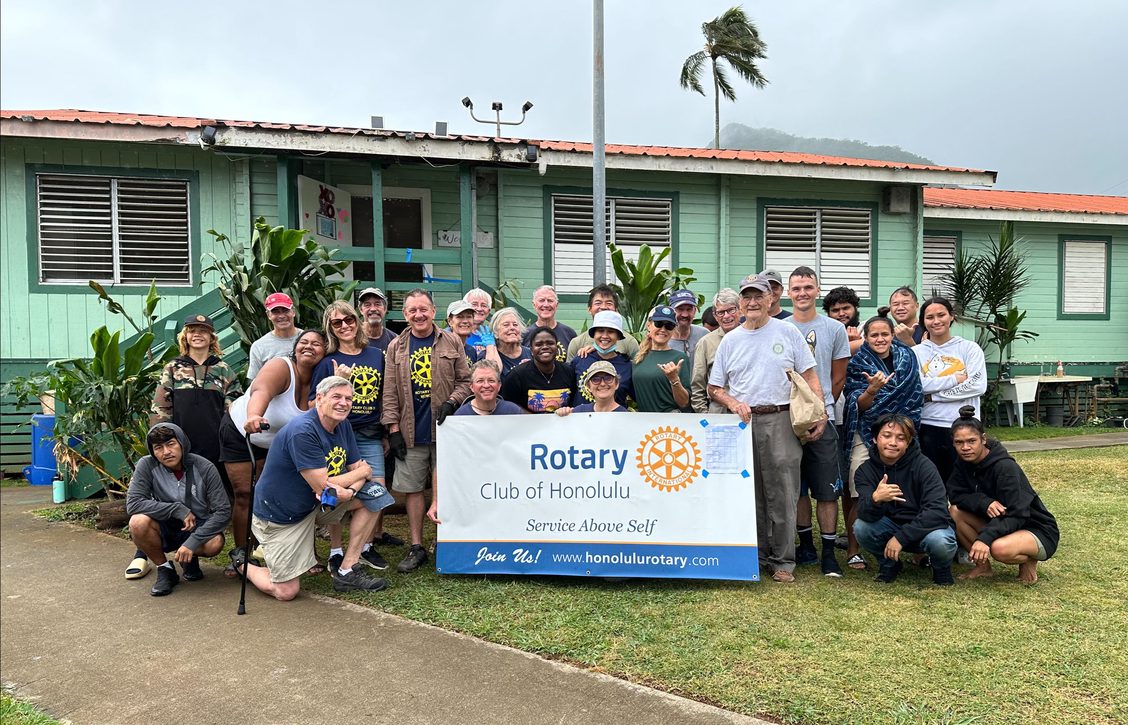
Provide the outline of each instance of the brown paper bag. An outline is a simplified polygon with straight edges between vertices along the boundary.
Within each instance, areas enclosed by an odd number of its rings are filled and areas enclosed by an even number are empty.
[[[806,380],[800,374],[793,370],[788,370],[787,375],[792,384],[792,389],[790,395],[790,416],[794,433],[802,440],[809,430],[826,415],[824,401],[812,391]]]

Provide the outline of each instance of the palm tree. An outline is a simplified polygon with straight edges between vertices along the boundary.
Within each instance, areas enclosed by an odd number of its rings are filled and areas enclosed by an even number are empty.
[[[760,39],[757,28],[749,21],[742,8],[738,6],[730,9],[710,22],[703,23],[702,30],[705,37],[705,48],[688,57],[683,65],[680,78],[681,86],[705,95],[700,79],[704,66],[708,60],[712,71],[715,100],[715,128],[714,147],[720,149],[719,103],[721,95],[732,102],[736,100],[735,92],[719,62],[723,60],[743,79],[758,88],[762,88],[768,82],[754,62],[765,58],[766,44]]]

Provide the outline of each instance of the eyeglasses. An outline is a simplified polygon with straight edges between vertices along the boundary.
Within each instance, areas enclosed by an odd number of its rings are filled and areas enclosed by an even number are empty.
[[[722,317],[727,317],[732,315],[736,315],[738,311],[736,307],[722,309],[714,308],[714,315],[719,318]]]
[[[599,385],[610,385],[616,382],[616,378],[613,376],[606,373],[598,373],[591,376],[588,381],[590,386],[592,384]]]
[[[357,321],[356,317],[351,315],[346,317],[333,319],[330,320],[330,326],[334,329],[339,329],[346,326],[355,326]]]
[[[670,331],[675,330],[676,324],[671,322],[666,321],[652,321],[652,323],[656,328]]]

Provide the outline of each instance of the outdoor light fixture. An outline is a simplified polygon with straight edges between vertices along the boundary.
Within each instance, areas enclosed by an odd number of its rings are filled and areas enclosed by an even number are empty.
[[[200,142],[202,146],[214,146],[216,142],[217,128],[214,126],[208,125],[201,131]]]
[[[475,116],[473,109],[473,103],[469,97],[464,97],[460,103],[469,110],[471,118],[478,123],[494,125],[496,129],[496,133],[495,138],[501,138],[501,125],[510,125],[514,126],[521,125],[525,120],[527,112],[532,109],[534,104],[530,101],[526,101],[522,106],[521,111],[522,114],[520,119],[516,121],[502,121],[500,116],[503,109],[503,104],[499,101],[495,101],[491,103],[491,110],[495,112],[496,116],[495,120],[482,119]]]

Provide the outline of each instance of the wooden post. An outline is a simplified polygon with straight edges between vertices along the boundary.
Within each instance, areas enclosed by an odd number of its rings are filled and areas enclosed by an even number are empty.
[[[385,285],[385,245],[383,229],[382,165],[377,161],[371,161],[371,181],[373,232],[373,255],[374,267],[373,280],[376,287],[383,289]]]

